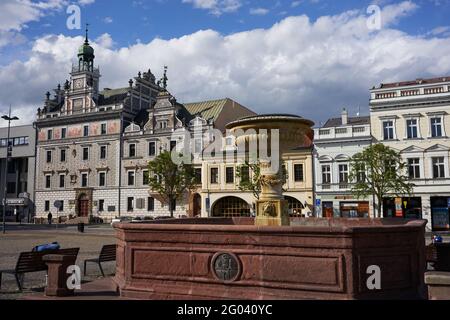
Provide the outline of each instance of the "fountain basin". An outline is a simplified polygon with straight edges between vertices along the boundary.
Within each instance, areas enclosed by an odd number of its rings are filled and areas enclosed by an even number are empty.
[[[116,274],[115,280],[123,297],[143,299],[420,299],[425,297],[424,281],[425,261],[425,221],[355,219],[293,219],[290,226],[278,227],[267,227],[255,226],[252,218],[210,218],[169,220],[147,223],[115,225],[118,243]],[[370,290],[367,286],[367,279],[372,275],[367,273],[368,266],[379,265],[381,272],[381,290]]]

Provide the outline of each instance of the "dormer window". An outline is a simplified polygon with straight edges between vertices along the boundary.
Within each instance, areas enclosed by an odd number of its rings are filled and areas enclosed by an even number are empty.
[[[168,126],[168,122],[166,121],[160,121],[159,124],[159,128],[162,129],[166,129]]]

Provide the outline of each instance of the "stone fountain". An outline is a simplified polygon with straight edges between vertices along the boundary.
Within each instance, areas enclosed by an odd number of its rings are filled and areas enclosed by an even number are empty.
[[[124,223],[115,225],[118,246],[115,281],[122,297],[144,299],[416,299],[424,298],[425,244],[425,220],[410,221],[398,219],[288,219],[287,205],[282,196],[280,164],[262,158],[261,163],[263,189],[261,199],[258,203],[256,219],[246,218],[175,219],[144,223]],[[312,145],[311,121],[289,115],[267,115],[245,118],[229,124],[228,128],[235,133],[240,129],[247,130],[237,138],[237,142],[249,143],[260,138],[270,138],[270,149],[278,155],[291,147]],[[375,289],[367,285],[373,268],[381,270],[381,289]],[[272,137],[277,132],[270,129],[278,129],[280,148],[277,152]]]
[[[288,211],[288,201],[285,200],[282,191],[282,184],[283,184],[281,164],[282,154],[290,149],[301,146],[311,146],[313,135],[313,122],[294,115],[264,115],[247,117],[233,122],[226,126],[235,137],[237,146],[244,146],[248,149],[253,143],[266,143],[272,157],[264,159],[259,158],[260,162],[261,186],[261,193],[260,198],[256,203],[256,209],[257,213],[255,224],[261,226],[290,226],[290,219]],[[270,160],[275,158],[275,162]]]

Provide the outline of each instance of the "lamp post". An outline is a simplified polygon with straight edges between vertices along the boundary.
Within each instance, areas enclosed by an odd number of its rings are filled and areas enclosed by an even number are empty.
[[[13,147],[10,141],[10,131],[11,121],[19,120],[19,118],[14,116],[15,117],[11,117],[11,107],[10,105],[9,111],[9,115],[5,115],[1,117],[3,119],[7,121],[8,121],[7,142],[7,151],[5,167],[4,171],[3,184],[4,195],[3,204],[3,234],[7,233],[6,232],[6,211],[7,203],[6,205],[7,199],[7,180],[8,164],[10,160],[10,158],[12,154],[12,147]]]

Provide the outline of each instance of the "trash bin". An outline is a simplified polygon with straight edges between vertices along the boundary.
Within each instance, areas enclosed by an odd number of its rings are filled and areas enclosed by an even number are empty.
[[[78,232],[83,233],[84,233],[84,229],[85,225],[84,223],[78,223]]]

